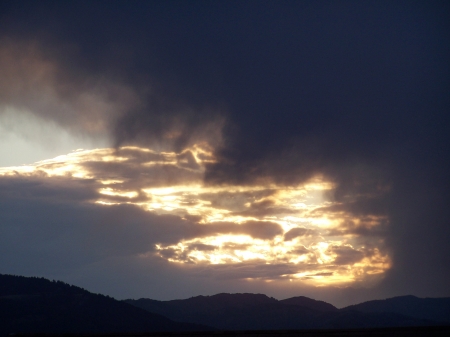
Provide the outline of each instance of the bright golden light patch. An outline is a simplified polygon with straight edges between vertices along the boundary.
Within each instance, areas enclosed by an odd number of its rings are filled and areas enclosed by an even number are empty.
[[[110,188],[101,188],[103,189],[99,189],[99,193],[106,195],[124,197],[129,198],[133,198],[138,196],[138,193],[134,191],[120,191]]]
[[[156,245],[156,254],[170,262],[189,265],[226,265],[265,266],[263,271],[253,274],[250,268],[244,279],[284,280],[295,281],[320,286],[348,284],[379,279],[391,265],[390,258],[385,251],[382,235],[376,234],[388,221],[386,216],[370,214],[355,217],[343,203],[339,204],[326,198],[335,188],[334,184],[319,176],[301,185],[288,187],[275,185],[255,186],[203,186],[203,177],[206,164],[215,162],[212,150],[203,144],[194,146],[179,153],[169,152],[160,152],[138,147],[124,147],[117,149],[78,150],[66,155],[24,166],[0,168],[0,176],[21,176],[48,179],[55,177],[90,181],[96,189],[98,199],[91,201],[104,206],[132,204],[159,215],[166,214],[177,216],[187,228],[181,239],[176,242]]]

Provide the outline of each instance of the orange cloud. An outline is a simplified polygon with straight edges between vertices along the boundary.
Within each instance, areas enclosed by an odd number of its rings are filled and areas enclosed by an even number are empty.
[[[167,226],[165,230],[174,232],[169,241],[154,237],[154,249],[147,252],[168,261],[192,266],[243,265],[265,265],[273,270],[265,275],[261,272],[252,275],[250,271],[244,274],[246,279],[289,280],[315,285],[347,285],[355,282],[379,279],[391,265],[383,240],[383,229],[389,220],[379,211],[375,214],[372,207],[365,207],[370,211],[357,213],[353,204],[335,203],[327,198],[335,185],[318,177],[298,186],[259,185],[245,186],[204,186],[203,179],[206,164],[215,160],[210,149],[196,145],[179,153],[169,152],[160,152],[138,147],[125,147],[114,149],[80,150],[67,155],[25,166],[0,169],[0,175],[9,176],[39,177],[46,181],[64,180],[89,182],[94,196],[89,200],[98,207],[126,205],[134,205],[151,214],[172,216],[178,220],[178,227]]]

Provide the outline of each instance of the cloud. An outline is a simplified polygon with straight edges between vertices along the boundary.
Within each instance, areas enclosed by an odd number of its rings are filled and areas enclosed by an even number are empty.
[[[298,281],[322,284],[362,282],[369,275],[365,272],[374,270],[381,275],[390,267],[389,256],[383,251],[384,247],[380,240],[371,242],[372,252],[366,248],[370,234],[353,232],[351,241],[344,236],[348,234],[342,224],[344,219],[353,215],[339,210],[340,217],[324,212],[323,203],[331,204],[322,198],[332,186],[318,178],[296,188],[272,185],[269,189],[264,186],[236,186],[218,187],[201,185],[205,164],[212,160],[207,150],[195,146],[180,153],[155,151],[137,147],[131,147],[82,150],[26,166],[4,168],[0,169],[0,183],[3,187],[0,197],[8,201],[9,206],[19,203],[29,209],[41,209],[31,214],[20,210],[25,217],[20,232],[27,233],[31,221],[42,233],[34,237],[22,236],[14,237],[12,224],[17,222],[12,214],[6,213],[5,237],[10,242],[5,249],[10,253],[15,251],[14,247],[24,245],[41,249],[46,246],[61,250],[59,258],[53,261],[43,253],[36,255],[49,260],[49,265],[43,264],[44,269],[50,271],[60,268],[66,263],[74,268],[84,268],[90,264],[119,258],[126,259],[148,258],[150,262],[161,258],[178,265],[174,267],[190,272],[199,268],[215,270],[217,264],[241,264],[250,268],[245,272],[227,274],[227,278],[235,279],[239,275],[245,275],[245,279],[275,280],[294,279]],[[64,223],[57,231],[59,235],[51,242],[53,225]],[[77,257],[75,251],[84,246],[83,254]],[[373,255],[379,256],[380,263],[370,260]],[[261,269],[255,267],[261,264],[271,265]],[[291,272],[277,275],[284,268]],[[374,222],[368,232],[379,225]],[[38,217],[37,221],[31,220],[34,215]],[[184,264],[192,266],[184,270]]]
[[[268,197],[276,193],[276,190],[268,188],[262,190],[250,191],[241,191],[237,190],[233,191],[219,191],[211,193],[204,192],[201,195],[202,198],[210,202],[212,206],[221,209],[227,209],[232,211],[238,214],[246,209],[246,203],[250,204],[256,200]]]
[[[364,258],[364,253],[356,250],[351,247],[345,246],[334,246],[328,249],[330,250],[330,251],[338,255],[334,262],[335,264],[340,265],[354,264],[354,263],[358,262]]]
[[[239,212],[234,213],[238,215],[249,216],[257,216],[255,217],[268,216],[278,214],[291,214],[299,212],[295,209],[287,207],[281,207],[277,206],[275,201],[268,198],[266,199],[260,200],[249,203],[248,207],[244,210]]]
[[[119,116],[127,111],[139,105],[139,99],[130,87],[90,74],[82,69],[69,66],[60,55],[65,54],[68,59],[71,53],[69,48],[52,48],[32,39],[18,40],[2,36],[0,46],[0,102],[0,112],[4,113],[7,108],[14,108],[17,113],[25,113],[32,114],[43,121],[56,124],[76,134],[83,134],[95,137],[100,135],[109,136],[109,131]]]
[[[83,60],[83,56],[75,44],[60,42],[50,39],[37,39],[33,36],[21,37],[0,33],[0,115],[13,115],[9,120],[13,122],[22,116],[27,119],[33,118],[44,128],[62,129],[79,138],[87,137],[94,140],[112,143],[116,145],[131,144],[151,144],[154,148],[181,151],[186,147],[207,141],[210,146],[219,146],[221,142],[221,133],[223,121],[218,107],[206,106],[201,111],[197,111],[187,103],[169,99],[148,84],[143,86],[120,76],[112,69],[91,70]],[[49,137],[38,132],[39,127],[33,124],[30,128],[40,137],[35,137],[38,143]],[[31,133],[23,131],[23,127],[17,127],[14,132],[22,138],[29,138]],[[106,59],[105,65],[115,61]],[[9,119],[2,118],[3,123]]]
[[[91,160],[78,166],[98,177],[111,180],[120,176],[123,182],[106,184],[102,201],[112,203],[152,201],[151,211],[159,214],[170,213],[185,224],[224,222],[223,218],[213,219],[212,213],[234,219],[252,217],[255,222],[283,215],[287,231],[312,225],[320,227],[320,235],[314,232],[313,238],[347,237],[347,243],[357,246],[350,238],[365,238],[370,245],[386,244],[393,253],[395,269],[383,286],[386,295],[404,291],[426,294],[429,288],[448,295],[449,257],[448,243],[450,213],[445,203],[449,197],[448,77],[448,4],[393,4],[386,2],[374,5],[333,3],[296,4],[269,8],[243,4],[236,9],[220,4],[171,6],[163,3],[122,4],[117,7],[106,7],[101,4],[77,5],[52,4],[48,7],[35,3],[26,12],[18,5],[8,5],[1,15],[0,96],[2,109],[13,108],[21,113],[30,113],[73,132],[95,137],[103,132],[112,137],[115,145],[138,145],[154,149],[155,153],[123,152],[128,161],[124,163]],[[326,205],[312,192],[281,197],[272,190],[295,188],[318,175],[335,187],[318,193],[331,204]],[[209,186],[210,190],[189,192],[179,186],[183,182]],[[156,159],[162,150],[175,153],[173,158]],[[177,184],[177,191],[151,190]],[[98,193],[101,182],[95,181],[95,188],[80,193]],[[284,237],[290,242],[301,239],[294,232]],[[199,213],[185,212],[187,205],[198,206]],[[193,149],[196,144],[209,150],[196,154]],[[342,252],[334,252],[344,260],[353,261]],[[133,199],[119,194],[137,192]],[[171,198],[173,203],[165,209],[161,206]],[[144,160],[153,164],[141,170]],[[293,213],[308,221],[294,220]],[[139,184],[151,187],[141,192]],[[318,223],[326,215],[326,225]]]
[[[294,228],[285,233],[284,238],[285,241],[289,241],[299,236],[302,236],[306,234],[308,230],[305,228]]]
[[[216,222],[212,223],[208,226],[200,225],[197,230],[198,230],[197,236],[208,236],[220,234],[245,234],[258,239],[273,239],[277,235],[279,235],[283,232],[281,227],[278,223],[263,221],[247,221],[240,224],[232,223],[220,222]]]

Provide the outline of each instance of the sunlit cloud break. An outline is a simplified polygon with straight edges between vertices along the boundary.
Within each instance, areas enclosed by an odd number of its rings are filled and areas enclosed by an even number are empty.
[[[126,204],[133,205],[158,215],[170,215],[179,218],[186,226],[186,232],[179,236],[175,243],[156,242],[153,250],[139,256],[145,259],[148,254],[155,255],[176,265],[207,268],[217,268],[221,265],[241,265],[249,270],[240,274],[244,279],[286,280],[320,286],[346,286],[360,281],[368,282],[380,280],[392,264],[384,243],[384,230],[390,221],[386,216],[369,214],[357,216],[348,211],[345,204],[335,202],[332,197],[335,185],[319,175],[298,186],[283,186],[274,184],[245,186],[210,186],[203,183],[206,165],[215,162],[213,151],[205,144],[197,144],[179,153],[171,152],[159,152],[139,147],[108,148],[91,150],[77,150],[69,154],[38,162],[32,165],[0,168],[0,176],[33,178],[45,181],[64,179],[90,182],[95,196],[90,202],[98,207],[113,207]],[[264,266],[263,271],[255,272],[254,266]]]

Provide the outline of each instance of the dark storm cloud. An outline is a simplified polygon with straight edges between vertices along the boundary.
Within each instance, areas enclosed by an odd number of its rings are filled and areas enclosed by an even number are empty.
[[[349,219],[341,221],[337,227],[330,229],[326,231],[326,235],[332,236],[353,235],[357,235],[363,237],[367,239],[378,237],[384,238],[388,233],[389,226],[389,222],[387,218],[368,218],[362,217],[356,221]]]
[[[224,289],[222,285],[214,285],[215,281],[222,278],[236,282],[242,278],[253,277],[264,279],[279,278],[281,274],[295,272],[287,265],[270,266],[256,262],[245,263],[241,266],[213,266],[206,268],[190,264],[185,266],[180,265],[168,266],[155,253],[155,244],[171,245],[183,240],[219,234],[247,234],[256,238],[269,239],[281,232],[280,226],[276,223],[251,221],[239,225],[232,223],[218,223],[203,225],[184,220],[177,216],[157,215],[130,205],[103,206],[89,203],[97,198],[96,185],[92,180],[75,180],[69,177],[46,179],[38,176],[14,177],[0,177],[0,212],[1,216],[0,237],[0,266],[3,273],[50,276],[86,286],[90,289],[96,289],[94,279],[107,281],[102,285],[109,289],[112,285],[107,279],[122,277],[116,273],[126,265],[133,269],[126,277],[131,278],[151,279],[159,285],[150,291],[149,296],[158,297],[160,293],[174,294],[172,286],[182,279],[184,286],[196,288],[196,295],[206,290],[194,286],[204,279],[210,280],[207,289],[214,289],[213,293]],[[186,253],[193,250],[208,252],[218,247],[205,244],[195,243],[187,245]],[[158,251],[159,256],[170,258],[177,252],[168,248]],[[149,284],[140,286],[138,292],[131,292],[135,296],[143,296]],[[112,292],[117,296],[123,296],[131,291],[116,289]],[[245,250],[248,245],[235,245],[231,248]],[[186,297],[186,293],[179,295]]]
[[[349,196],[354,200],[348,201],[344,198],[342,203],[338,203],[330,206],[316,208],[310,213],[316,216],[325,215],[330,218],[335,218],[340,220],[339,225],[327,231],[327,235],[334,236],[353,234],[360,235],[364,237],[369,237],[376,236],[383,237],[387,235],[389,226],[389,194],[370,196],[355,194]],[[375,189],[372,193],[377,192]]]
[[[98,197],[98,193],[94,189],[96,184],[92,181],[72,180],[60,177],[52,179],[47,179],[46,175],[43,175],[39,174],[27,177],[20,176],[6,177],[0,177],[0,196],[1,200],[5,201],[21,203],[21,201],[34,200],[48,201],[57,203],[60,202],[84,202],[93,201]]]
[[[140,255],[150,254],[150,261],[155,248],[155,243],[173,244],[185,238],[192,238],[198,230],[198,225],[171,215],[156,215],[134,206],[125,205],[108,207],[91,204],[98,196],[95,190],[96,186],[92,181],[73,180],[67,177],[45,182],[37,177],[0,177],[0,212],[1,216],[0,237],[0,265],[3,273],[47,275],[52,273],[73,272],[79,268],[85,268],[94,263],[104,263],[112,259],[125,259],[132,260]]]
[[[0,264],[3,270],[12,270],[19,265],[22,270],[42,268],[41,272],[65,267],[72,268],[115,257],[131,257],[140,254],[152,254],[155,250],[155,244],[175,244],[181,240],[224,234],[244,234],[261,239],[271,239],[283,231],[277,223],[268,222],[248,221],[242,224],[219,222],[205,225],[182,219],[173,215],[157,215],[135,206],[127,205],[104,206],[92,204],[99,196],[97,191],[98,185],[92,180],[74,180],[69,177],[47,179],[38,176],[24,177],[0,177],[0,212],[2,221],[1,232],[1,246],[4,253]],[[198,250],[207,250],[209,245],[193,244],[188,248]],[[170,254],[170,249],[165,249],[160,255]]]
[[[117,114],[112,132],[117,144],[136,143],[182,149],[186,144],[208,140],[216,149],[217,162],[208,166],[205,180],[211,184],[276,182],[290,185],[304,181],[315,174],[322,174],[337,184],[333,197],[338,201],[354,200],[352,214],[386,214],[389,219],[388,243],[394,252],[394,269],[382,286],[389,295],[404,291],[425,294],[432,289],[437,294],[448,295],[450,212],[447,202],[450,198],[450,141],[449,137],[450,75],[450,6],[444,2],[389,1],[347,2],[326,1],[278,2],[173,2],[84,2],[71,4],[55,2],[4,2],[0,19],[1,41],[13,41],[2,45],[2,61],[12,64],[11,70],[2,65],[2,103],[27,107],[50,107],[55,112],[67,100],[73,111],[91,111],[81,93],[94,93],[96,104],[113,102],[111,107]],[[51,99],[42,103],[42,90],[35,91],[31,79],[39,74],[43,68],[42,88],[60,88],[50,95]],[[33,51],[26,53],[22,41],[38,41],[47,54]],[[98,76],[107,82],[105,94],[90,90]],[[380,193],[379,204],[367,205],[359,200]],[[4,78],[15,77],[20,89],[9,88]],[[65,115],[54,112],[51,118],[65,121]]]
[[[333,246],[328,249],[332,252],[338,255],[334,262],[337,265],[344,265],[353,264],[363,259],[364,257],[364,253],[360,251],[358,251],[350,247],[342,246]]]
[[[70,67],[70,61],[57,58],[62,54],[71,53],[63,46],[49,48],[34,38],[16,39],[0,34],[0,115],[12,109],[11,114],[31,114],[37,116],[39,122],[45,122],[58,125],[78,135],[87,135],[91,137],[109,137],[109,132],[118,118],[128,110],[139,105],[139,100],[133,90],[125,85],[89,73],[82,69],[74,69]]]
[[[91,203],[99,197],[96,189],[97,185],[91,181],[83,181],[64,178],[55,178],[53,183],[36,178],[28,178],[0,177],[2,213],[3,224],[9,223],[12,227],[21,225],[14,222],[14,219],[23,219],[23,224],[44,232],[51,231],[59,223],[64,225],[60,230],[79,231],[86,232],[80,233],[79,237],[92,237],[98,229],[101,233],[92,240],[101,242],[102,235],[113,236],[116,230],[124,231],[113,240],[119,241],[121,235],[128,231],[136,233],[136,237],[141,235],[148,244],[144,249],[139,243],[134,244],[130,241],[123,244],[124,247],[128,245],[133,246],[136,251],[142,253],[153,249],[154,242],[174,243],[185,237],[191,237],[195,229],[194,224],[183,220],[176,216],[166,215],[159,216],[143,210],[138,207],[126,205],[110,207],[98,206]],[[18,244],[10,241],[9,245]],[[46,224],[46,219],[52,220]]]
[[[340,214],[344,213],[355,216],[382,216],[387,214],[389,205],[386,195],[371,197],[361,196],[356,196],[356,200],[352,201],[344,200],[347,202],[335,204],[330,206],[321,207],[314,209],[311,213],[316,215],[325,214]]]

